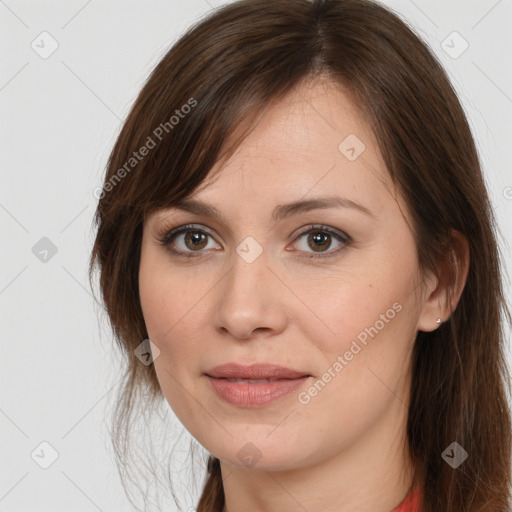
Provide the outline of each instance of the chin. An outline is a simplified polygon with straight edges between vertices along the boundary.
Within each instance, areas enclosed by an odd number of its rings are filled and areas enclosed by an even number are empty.
[[[296,469],[302,466],[307,466],[313,457],[309,457],[301,450],[300,445],[294,442],[284,446],[281,440],[274,442],[270,441],[263,436],[259,438],[254,437],[252,441],[245,438],[239,440],[235,438],[231,440],[225,446],[210,446],[207,450],[222,461],[239,468],[244,468],[250,470],[273,471],[286,471]]]

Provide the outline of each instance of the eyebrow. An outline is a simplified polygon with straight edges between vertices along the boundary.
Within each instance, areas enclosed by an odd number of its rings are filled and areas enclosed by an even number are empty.
[[[344,198],[333,196],[331,197],[322,197],[305,200],[300,200],[286,204],[277,205],[272,213],[271,220],[277,222],[291,216],[300,214],[314,209],[343,208],[348,208],[353,209],[371,217],[375,217],[374,213],[366,207],[354,201]],[[217,208],[200,201],[187,199],[175,202],[168,206],[172,209],[179,209],[194,214],[217,218],[225,223],[225,218]]]

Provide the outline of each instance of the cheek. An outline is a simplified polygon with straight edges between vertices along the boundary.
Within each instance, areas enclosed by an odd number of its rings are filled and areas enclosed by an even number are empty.
[[[192,413],[187,393],[192,391],[192,383],[188,381],[184,369],[194,357],[194,352],[191,343],[177,343],[173,340],[192,340],[193,336],[187,336],[186,330],[189,316],[185,314],[190,308],[187,300],[183,298],[183,294],[175,293],[181,284],[179,275],[166,270],[161,260],[143,251],[141,255],[141,265],[139,275],[139,291],[142,310],[149,338],[160,350],[159,356],[153,361],[156,375],[163,394],[174,413],[184,421]]]
[[[418,312],[414,283],[418,282],[418,274],[413,252],[399,260],[388,258],[381,264],[359,266],[360,271],[344,278],[342,286],[322,285],[323,292],[315,302],[319,315],[328,327],[318,331],[319,323],[309,325],[308,339],[315,341],[323,360],[323,366],[317,376],[321,381],[316,387],[321,391],[311,390],[311,395],[303,397],[305,403],[310,397],[312,402],[322,403],[322,410],[336,410],[341,417],[360,416],[362,408],[376,414],[382,411],[383,405],[399,396],[405,403],[407,378]],[[315,393],[323,397],[317,400]]]
[[[180,326],[179,320],[182,315],[181,311],[183,304],[176,299],[178,295],[175,291],[179,285],[176,281],[176,275],[165,270],[161,260],[155,256],[155,248],[144,249],[144,244],[141,255],[141,263],[139,271],[139,292],[142,311],[149,339],[157,346],[160,352],[154,363],[155,371],[163,393],[170,403],[179,398],[175,388],[176,379],[181,380],[176,372],[179,367],[176,363],[180,358],[177,352],[177,346],[171,342],[176,331]]]
[[[403,259],[391,264],[388,259],[381,262],[375,261],[366,263],[360,262],[357,268],[353,265],[351,273],[341,271],[338,280],[335,274],[318,285],[321,292],[308,294],[305,289],[303,295],[310,304],[314,304],[314,313],[318,320],[310,323],[310,333],[321,345],[322,351],[330,356],[350,350],[355,340],[363,347],[369,346],[369,341],[379,339],[379,347],[387,346],[387,340],[409,340],[410,326],[415,324],[414,320],[417,313],[415,289],[415,284],[418,280],[417,271],[414,260]],[[314,330],[323,336],[313,335]],[[408,335],[404,336],[404,328]]]
[[[323,425],[326,437],[343,446],[347,446],[388,414],[400,414],[408,399],[410,351],[414,337],[404,304],[399,300],[391,303],[386,299],[378,302],[362,311],[358,311],[356,302],[346,303],[346,316],[339,314],[337,334],[329,339],[316,337],[324,361],[310,386],[297,398],[304,421]]]
[[[166,344],[168,339],[172,339],[173,333],[177,330],[187,326],[189,317],[194,315],[194,305],[200,306],[197,302],[204,284],[204,277],[191,275],[171,266],[162,248],[149,246],[143,242],[141,256],[141,260],[139,272],[139,290],[141,306],[149,336],[157,345]]]
[[[154,360],[156,374],[163,392],[174,411],[188,409],[187,392],[194,392],[195,383],[189,369],[197,370],[198,355],[201,351],[201,339],[197,333],[205,317],[204,309],[206,302],[203,297],[211,287],[205,274],[195,275],[189,271],[185,272],[175,266],[171,267],[166,256],[152,246],[145,249],[143,244],[139,274],[139,289],[141,306],[149,338],[160,349],[160,355]]]

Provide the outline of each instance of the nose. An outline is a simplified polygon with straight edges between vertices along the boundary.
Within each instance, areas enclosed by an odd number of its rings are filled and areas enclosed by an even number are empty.
[[[254,336],[254,331],[265,331],[269,336],[282,332],[285,328],[287,320],[287,311],[284,305],[286,298],[286,289],[269,264],[264,250],[255,260],[249,263],[234,251],[232,266],[215,290],[215,301],[213,319],[215,328],[224,335],[229,334],[235,339],[246,340]]]

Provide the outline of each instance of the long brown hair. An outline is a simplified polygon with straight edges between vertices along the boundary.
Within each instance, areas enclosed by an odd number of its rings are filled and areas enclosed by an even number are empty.
[[[96,214],[97,234],[90,261],[90,278],[97,263],[100,273],[100,289],[113,330],[126,362],[125,383],[119,396],[114,444],[121,460],[128,443],[135,395],[144,388],[145,400],[159,400],[162,396],[153,366],[141,364],[133,351],[148,337],[139,301],[138,278],[143,220],[145,215],[194,193],[216,161],[229,157],[248,132],[255,116],[309,77],[324,75],[342,86],[372,128],[391,178],[410,208],[420,268],[438,273],[440,262],[450,260],[454,230],[468,240],[470,255],[469,273],[460,300],[450,319],[433,332],[417,332],[412,359],[413,377],[407,429],[407,441],[422,490],[422,511],[504,512],[511,509],[511,413],[507,394],[510,390],[510,375],[505,356],[505,321],[512,322],[502,291],[502,262],[497,243],[498,230],[484,182],[477,151],[465,114],[448,78],[436,57],[399,15],[371,0],[241,0],[220,8],[191,27],[166,54],[149,77],[132,108],[111,153]],[[220,512],[225,504],[219,460],[211,456],[197,512]],[[470,455],[465,462],[454,470],[441,455],[455,441]],[[132,162],[133,152],[147,146],[146,155]],[[454,276],[457,271],[455,260],[450,270]]]

